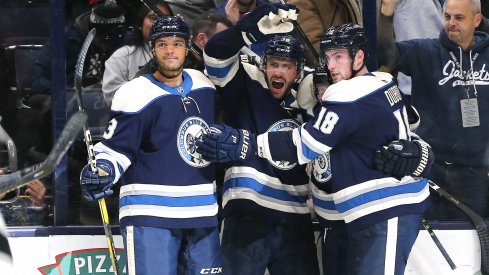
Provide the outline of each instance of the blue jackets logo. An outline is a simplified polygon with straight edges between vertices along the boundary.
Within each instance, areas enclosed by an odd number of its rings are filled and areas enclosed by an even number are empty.
[[[286,120],[281,120],[273,124],[266,132],[285,131],[292,130],[300,126],[299,125],[296,121],[295,121],[291,119],[284,119]],[[287,161],[269,161],[272,166],[281,170],[289,170],[293,168],[298,164],[296,163],[291,163]]]
[[[195,142],[201,139],[203,135],[209,131],[209,126],[202,118],[198,117],[190,117],[182,122],[177,133],[177,145],[180,155],[185,162],[193,167],[202,168],[207,166],[211,163],[205,160],[204,160],[200,154],[196,152],[196,147]]]
[[[330,157],[329,153],[325,153],[313,160],[313,162],[312,167],[313,165],[312,173],[315,180],[320,183],[324,183],[328,181],[332,176],[331,168],[330,163]]]

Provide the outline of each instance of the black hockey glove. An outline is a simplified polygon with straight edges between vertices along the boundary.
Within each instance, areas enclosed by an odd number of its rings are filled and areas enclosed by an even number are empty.
[[[426,177],[429,173],[431,166],[434,161],[434,155],[429,145],[422,141],[417,140],[413,141],[401,140],[391,142],[388,146],[381,147],[376,153],[375,160],[376,168],[395,177],[400,178],[405,176],[422,177]]]
[[[297,20],[297,13],[295,5],[289,4],[277,4],[263,3],[251,12],[245,15],[236,23],[236,27],[242,31],[245,41],[247,45],[263,40],[266,35],[281,33],[290,33],[294,28],[291,20]]]
[[[92,172],[90,166],[86,165],[82,170],[80,176],[80,180],[82,192],[83,197],[87,200],[90,201],[98,200],[102,198],[109,197],[113,194],[112,188],[114,184],[115,174],[115,170],[113,164],[107,160],[102,159],[97,161],[96,165],[100,171],[97,173]],[[103,176],[100,174],[106,174]]]
[[[197,147],[197,151],[205,160],[220,163],[239,160],[244,160],[249,158],[256,153],[256,135],[244,129],[235,129],[226,125],[212,124],[209,133],[203,135],[202,140],[198,140],[196,143]]]

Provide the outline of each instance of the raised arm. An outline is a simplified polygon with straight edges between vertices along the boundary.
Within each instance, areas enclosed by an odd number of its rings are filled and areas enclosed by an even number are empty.
[[[378,51],[379,65],[384,66],[384,70],[389,71],[393,71],[397,64],[399,59],[396,50],[394,35],[393,20],[394,11],[397,4],[397,0],[382,0],[382,4],[378,22],[380,27],[378,38]]]

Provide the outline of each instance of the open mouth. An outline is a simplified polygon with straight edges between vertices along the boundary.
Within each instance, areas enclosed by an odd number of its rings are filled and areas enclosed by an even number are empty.
[[[272,80],[272,87],[276,89],[282,89],[284,87],[285,83],[285,81],[281,80]]]

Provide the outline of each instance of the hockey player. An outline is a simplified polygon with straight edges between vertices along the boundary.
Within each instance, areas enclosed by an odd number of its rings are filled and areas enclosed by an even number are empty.
[[[321,171],[317,172],[322,180],[313,190],[314,207],[323,227],[329,222],[339,221],[344,222],[347,230],[349,274],[403,274],[409,253],[418,234],[421,216],[429,205],[427,179],[419,178],[428,172],[433,160],[429,145],[419,141],[409,142],[410,136],[405,106],[399,91],[389,74],[376,72],[370,73],[365,66],[367,41],[365,28],[354,24],[346,24],[330,28],[321,41],[321,63],[328,66],[334,84],[329,87],[321,99],[322,107],[310,121],[291,131],[267,132],[256,137],[249,131],[218,125],[211,129],[211,134],[204,135],[203,142],[197,142],[198,150],[207,160],[224,161],[237,159],[252,160],[255,154],[270,161],[282,160],[302,164],[314,160]],[[405,153],[411,155],[401,163],[412,176],[393,177],[375,168],[374,158],[378,147],[398,139],[404,140],[388,147],[389,152],[399,152],[399,158]],[[325,156],[322,160],[318,159],[321,155]]]
[[[221,247],[221,253],[223,260],[223,269],[226,274],[252,275],[264,274],[266,269],[272,274],[319,274],[311,217],[307,204],[308,188],[309,179],[304,167],[294,162],[277,162],[257,158],[251,160],[237,161],[227,164],[223,188],[223,212],[224,220]],[[288,130],[299,126],[301,122],[299,118],[302,111],[299,107],[296,99],[298,82],[302,79],[304,63],[304,50],[299,41],[290,35],[283,34],[275,36],[266,44],[260,63],[256,62],[256,57],[238,54],[242,47],[252,42],[261,42],[265,35],[260,33],[259,28],[268,33],[285,33],[292,30],[292,24],[268,26],[264,22],[284,12],[284,18],[295,17],[295,11],[291,6],[264,4],[241,19],[235,26],[217,34],[208,41],[204,50],[204,59],[209,77],[216,85],[223,107],[223,118],[226,123],[258,133]],[[274,27],[284,28],[277,32]]]
[[[200,71],[182,68],[188,52],[190,35],[188,27],[179,16],[166,16],[158,19],[151,28],[150,35],[151,50],[158,67],[155,73],[138,77],[123,85],[115,94],[111,108],[113,117],[109,124],[101,142],[95,145],[97,165],[107,176],[95,175],[87,165],[81,172],[82,193],[87,200],[95,200],[111,195],[114,183],[121,181],[120,198],[120,225],[126,251],[128,274],[222,274],[219,252],[219,237],[217,215],[218,208],[215,192],[214,166],[195,152],[194,141],[208,130],[208,123],[214,120],[214,107],[215,87]]]

